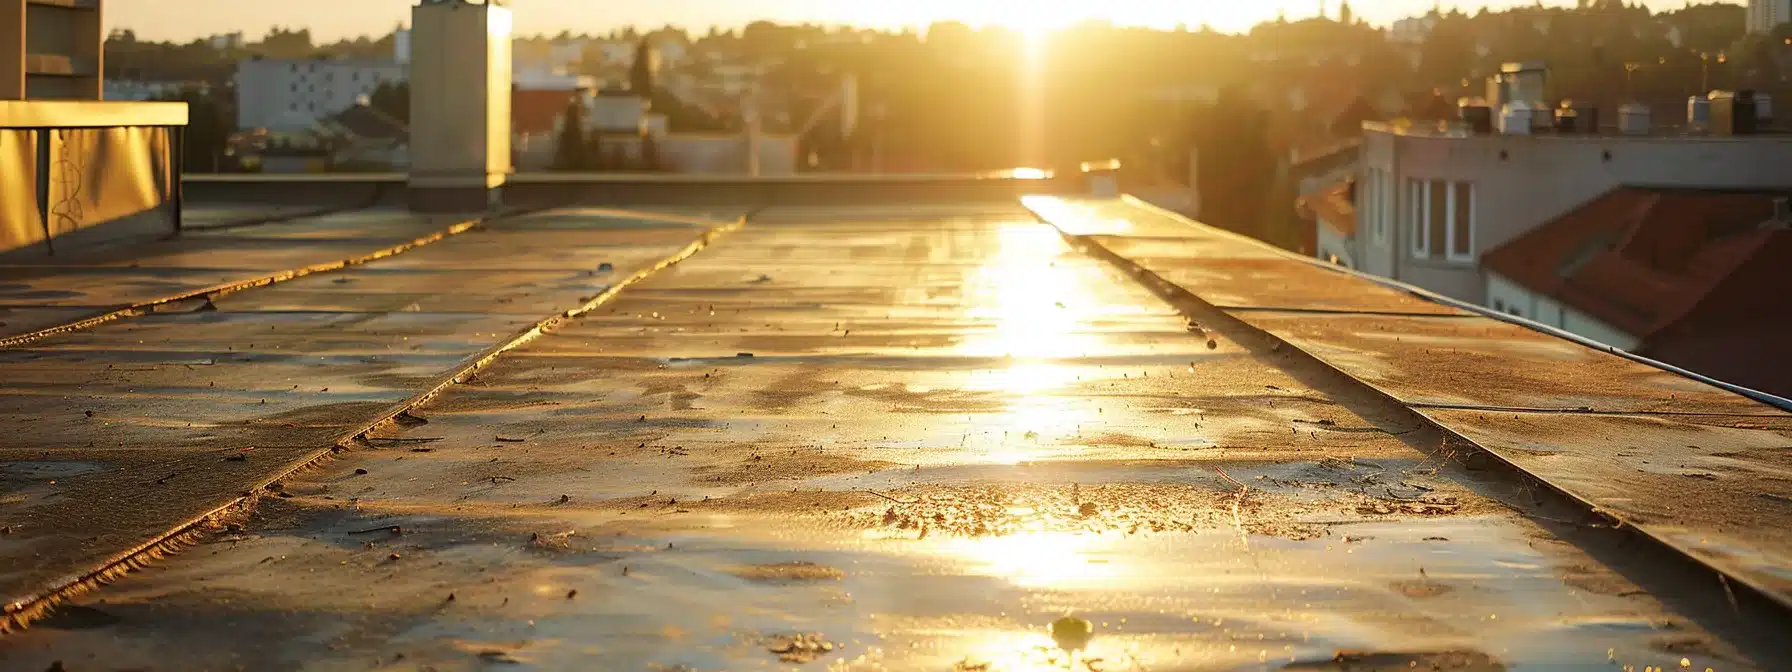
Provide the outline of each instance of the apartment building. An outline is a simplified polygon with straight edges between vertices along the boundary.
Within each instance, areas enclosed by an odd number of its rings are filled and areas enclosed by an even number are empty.
[[[1748,0],[1746,26],[1747,32],[1751,34],[1768,33],[1783,23],[1792,22],[1792,0]]]
[[[406,78],[406,67],[394,61],[297,59],[293,60],[251,60],[240,63],[235,78],[238,101],[238,127],[242,129],[267,129],[277,131],[303,131],[353,106],[364,96],[370,96],[381,84],[403,82]]]
[[[1355,256],[1361,270],[1415,284],[1466,301],[1485,304],[1487,291],[1480,265],[1482,255],[1619,187],[1768,191],[1792,188],[1792,135],[1704,136],[1664,132],[1645,135],[1509,135],[1367,123],[1356,196]]]

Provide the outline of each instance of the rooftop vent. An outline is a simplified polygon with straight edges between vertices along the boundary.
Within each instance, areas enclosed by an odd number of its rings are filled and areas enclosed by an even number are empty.
[[[1504,105],[1501,112],[1500,129],[1502,133],[1512,135],[1530,135],[1533,127],[1535,115],[1538,111],[1529,104],[1521,101],[1516,101]]]
[[[1691,130],[1699,132],[1707,131],[1710,127],[1711,111],[1710,100],[1707,95],[1693,95],[1688,98],[1687,113],[1688,125]]]
[[[1558,133],[1571,134],[1596,134],[1599,129],[1599,116],[1597,107],[1587,103],[1564,99],[1554,114],[1555,129]]]
[[[1652,129],[1652,111],[1647,105],[1636,103],[1627,103],[1619,107],[1619,128],[1622,133],[1629,135],[1648,135]]]
[[[1741,90],[1733,92],[1715,91],[1710,95],[1711,130],[1713,134],[1724,136],[1749,135],[1756,133],[1759,120],[1756,105],[1756,93],[1750,90]]]
[[[1494,128],[1493,109],[1482,99],[1464,98],[1459,101],[1458,108],[1458,115],[1460,120],[1473,134],[1484,135],[1493,133]]]

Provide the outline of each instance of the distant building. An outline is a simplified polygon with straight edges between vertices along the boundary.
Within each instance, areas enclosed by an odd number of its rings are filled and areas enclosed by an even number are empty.
[[[103,48],[102,1],[66,2],[44,2],[40,0],[0,0],[0,100],[46,99],[97,100],[102,98]]]
[[[410,29],[400,28],[394,32],[394,50],[393,57],[395,62],[402,66],[408,66],[411,61],[411,51],[412,33]]]
[[[1792,376],[1792,356],[1753,366],[1754,353],[1783,350],[1792,339],[1792,295],[1766,289],[1792,285],[1792,135],[1762,130],[1737,134],[1648,127],[1640,109],[1631,108],[1602,126],[1564,126],[1558,131],[1518,114],[1497,123],[1496,129],[1456,122],[1367,122],[1351,176],[1340,176],[1322,166],[1305,171],[1317,177],[1301,181],[1297,212],[1313,223],[1312,251],[1323,260],[1400,281],[1754,388],[1785,389],[1773,376]],[[1522,76],[1503,95],[1520,113],[1534,105]]]
[[[1392,42],[1411,45],[1416,45],[1424,43],[1436,27],[1441,18],[1435,10],[1424,16],[1401,19],[1393,22],[1387,33],[1387,39]]]
[[[1792,21],[1792,0],[1749,0],[1747,11],[1746,28],[1748,33],[1752,34],[1767,33],[1781,25]]]
[[[222,51],[241,49],[245,44],[244,32],[239,31],[229,33],[214,35],[205,39],[211,49]]]
[[[1367,123],[1356,200],[1358,243],[1353,255],[1360,270],[1408,282],[1459,299],[1485,305],[1488,298],[1480,263],[1483,254],[1614,190],[1626,186],[1718,190],[1792,190],[1792,135],[1704,136],[1659,131],[1645,135],[1620,135],[1612,133],[1513,135]]]
[[[257,60],[240,62],[235,79],[238,102],[238,129],[260,129],[295,131],[314,127],[320,121],[356,105],[362,97],[371,95],[381,84],[404,82],[407,68],[393,61],[357,60]]]
[[[512,147],[518,170],[545,170],[554,166],[565,114],[575,101],[582,100],[596,88],[593,78],[581,76],[553,75],[536,72],[519,72],[514,84],[511,103]]]
[[[164,99],[179,93],[186,85],[182,82],[148,81],[116,79],[107,79],[102,83],[103,99],[109,101],[147,101]]]
[[[408,169],[409,163],[409,130],[408,125],[368,105],[357,104],[322,121],[318,130],[319,135],[325,138],[330,149],[333,169],[388,171]]]

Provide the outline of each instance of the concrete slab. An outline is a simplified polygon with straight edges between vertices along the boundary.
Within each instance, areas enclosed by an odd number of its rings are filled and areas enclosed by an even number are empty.
[[[1316,304],[1333,303],[1341,288],[1368,296],[1385,289],[1338,274],[1333,284],[1315,281],[1329,271],[1288,255],[1266,259],[1266,246],[1189,222],[1186,246],[1149,242],[1139,246],[1125,236],[1084,238],[1210,304],[1227,305],[1232,317],[1367,384],[1602,514],[1628,525],[1784,605],[1792,605],[1792,540],[1778,531],[1792,527],[1792,507],[1779,485],[1790,482],[1784,447],[1792,441],[1792,415],[1766,404],[1614,353],[1499,320],[1405,309],[1393,316],[1379,300],[1331,315],[1309,312]],[[1071,230],[1091,210],[1113,218],[1159,222],[1163,213],[1122,203],[1061,208]],[[1254,282],[1239,284],[1238,268],[1250,268]],[[1152,256],[1126,256],[1147,249]]]
[[[629,274],[659,263],[697,238],[704,230],[688,224],[612,229],[599,219],[583,230],[561,227],[534,237],[508,231],[446,239],[440,252],[427,247],[366,266],[353,276],[312,275],[275,286],[281,291],[234,293],[207,305],[122,320],[0,351],[0,423],[31,430],[0,448],[0,462],[7,474],[57,474],[58,465],[84,465],[79,470],[32,482],[44,495],[0,507],[7,533],[0,543],[0,563],[13,570],[0,577],[8,611],[145,547],[330,448],[480,354],[548,317],[578,306]],[[291,239],[288,258],[306,258],[315,239]],[[514,299],[527,286],[527,308],[543,309],[531,314],[517,311]],[[303,301],[349,285],[326,302]],[[524,260],[531,273],[509,268],[506,260]],[[469,258],[486,262],[476,269],[460,263]]]
[[[812,663],[835,669],[1237,669],[1339,669],[1358,660],[1397,669],[1679,665],[1745,668],[1768,659],[1728,628],[1726,605],[1684,601],[1677,573],[1639,569],[1604,545],[1609,531],[1553,522],[1576,514],[1460,462],[1458,449],[1401,405],[1235,330],[1189,331],[1191,317],[1017,211],[992,207],[954,216],[851,209],[771,211],[690,259],[650,277],[609,305],[511,352],[354,450],[284,482],[248,516],[152,573],[136,574],[64,611],[66,621],[21,633],[11,654],[27,666],[98,658],[123,666],[176,658],[189,666],[429,667],[466,670],[493,664],[615,669],[747,669]],[[1095,636],[1084,647],[1052,640],[1049,626],[1067,614],[1088,620]]]

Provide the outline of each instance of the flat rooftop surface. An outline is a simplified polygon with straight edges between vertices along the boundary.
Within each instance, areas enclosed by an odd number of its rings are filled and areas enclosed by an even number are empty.
[[[0,420],[15,431],[0,453],[0,582],[13,632],[0,638],[0,661],[18,669],[477,669],[500,664],[550,669],[687,670],[1772,669],[1792,657],[1785,631],[1792,521],[1792,414],[1643,364],[1348,276],[1129,201],[1032,200],[920,206],[785,207],[698,216],[582,210],[531,212],[468,223],[351,214],[229,229],[231,237],[347,226],[315,245],[291,234],[279,254],[321,270],[279,280],[280,261],[249,255],[229,278],[270,276],[271,282],[193,297],[189,284],[129,294],[83,277],[88,265],[21,273],[15,292],[45,287],[32,309],[161,304],[62,332],[46,317],[0,354]],[[220,256],[204,234],[153,248],[169,269],[214,268]],[[335,269],[323,259],[393,247],[392,240],[423,242]],[[1053,638],[1053,623],[1085,618],[1094,636]]]

